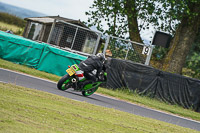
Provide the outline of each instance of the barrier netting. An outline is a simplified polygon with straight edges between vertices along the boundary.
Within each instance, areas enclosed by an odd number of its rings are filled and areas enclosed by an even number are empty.
[[[129,61],[117,59],[111,59],[111,57],[108,61],[107,68],[108,75],[107,80],[107,87],[110,88],[114,89],[121,88],[128,88],[131,90],[136,91],[140,94],[160,99],[167,102],[180,105],[186,108],[191,108],[198,112],[200,112],[200,80],[194,79],[179,75],[166,72],[153,68],[152,67]]]

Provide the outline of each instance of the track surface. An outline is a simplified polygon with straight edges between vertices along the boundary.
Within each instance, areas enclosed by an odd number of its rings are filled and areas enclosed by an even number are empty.
[[[0,68],[0,81],[3,82],[8,83],[12,83],[17,85],[35,89],[51,93],[69,98],[80,101],[85,101],[89,103],[106,107],[111,108],[115,108],[115,109],[134,114],[159,120],[162,121],[188,128],[194,129],[200,131],[200,122],[184,118],[178,116],[165,113],[151,109],[143,107],[130,103],[111,98],[97,94],[94,94],[89,97],[85,97],[79,92],[75,92],[71,90],[63,91],[58,90],[56,86],[56,83],[51,81],[46,80],[35,77],[20,73]]]

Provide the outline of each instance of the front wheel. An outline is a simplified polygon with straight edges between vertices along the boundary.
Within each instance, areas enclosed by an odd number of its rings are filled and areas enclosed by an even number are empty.
[[[99,87],[94,87],[94,88],[82,91],[82,95],[87,97],[88,96],[92,95],[98,88]]]
[[[72,77],[71,77],[67,74],[65,75],[59,80],[57,84],[57,88],[60,90],[64,90],[63,91],[69,88],[70,88],[72,83],[71,82]]]

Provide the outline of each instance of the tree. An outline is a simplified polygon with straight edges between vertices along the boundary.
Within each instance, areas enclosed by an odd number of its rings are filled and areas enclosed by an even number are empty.
[[[198,0],[186,0],[182,1],[167,0],[161,2],[168,2],[170,6],[168,14],[170,15],[170,14],[174,15],[175,18],[180,21],[180,23],[177,28],[173,39],[168,53],[167,53],[164,64],[163,65],[163,70],[171,72],[181,74],[183,66],[185,65],[185,61],[188,54],[191,48],[196,36],[199,31],[200,21],[200,1]],[[178,17],[175,16],[177,15]]]
[[[173,35],[173,39],[170,45],[169,51],[168,51],[163,60],[160,60],[161,65],[157,64],[158,67],[162,69],[169,72],[181,74],[183,66],[185,65],[186,58],[199,31],[200,21],[200,1],[198,0],[181,0],[183,1],[177,0],[156,0],[155,5],[156,5],[154,11],[153,9],[152,15],[148,14],[147,21],[155,25],[159,30],[166,31],[172,34]],[[166,53],[166,49],[162,52]],[[164,50],[162,49],[158,48],[160,49],[158,50]]]
[[[146,0],[94,0],[94,4],[90,7],[90,11],[85,14],[89,16],[88,23],[90,24],[87,26],[95,26],[99,30],[110,35],[116,36],[121,38],[130,39],[131,41],[142,42],[142,40],[140,36],[140,31],[145,29],[148,28],[148,23],[146,26],[144,19],[145,15],[144,14],[146,13],[154,7],[153,3]],[[126,55],[127,51],[127,44],[126,46],[122,46],[121,44],[125,44],[128,42],[119,41],[119,43],[117,39],[111,38],[109,44],[109,48],[112,52],[114,58],[119,58],[123,57],[135,61],[144,63],[145,61],[145,56],[141,56],[142,49],[140,48],[136,48],[132,42],[132,48],[129,48],[129,55],[135,55],[133,59],[132,57]],[[143,19],[143,23],[138,24],[138,19]],[[148,8],[148,10],[143,10],[143,8]],[[109,27],[106,30],[105,27]]]
[[[94,0],[93,4],[90,8],[91,10],[85,14],[89,16],[88,22],[90,27],[91,26],[96,26],[98,30],[102,31],[102,32],[116,36],[123,37],[123,38],[127,36],[127,32],[129,36],[129,38],[133,41],[142,42],[141,38],[139,33],[142,28],[145,28],[144,24],[138,25],[138,20],[140,15],[141,15],[140,11],[141,9],[139,0]],[[103,25],[105,29],[105,25],[107,25],[108,29],[104,31],[103,27]]]
[[[87,21],[92,25],[97,26],[97,29],[103,31],[102,19],[108,25],[109,29],[103,32],[121,37],[123,37],[129,33],[130,40],[141,42],[141,38],[139,33],[141,29],[148,29],[149,23],[153,24],[155,26],[160,30],[169,32],[174,35],[172,42],[170,46],[170,49],[165,57],[163,66],[163,70],[171,72],[180,74],[185,63],[186,58],[193,42],[198,33],[200,22],[200,0],[95,0],[91,8],[92,10],[86,13],[88,15],[92,17]],[[139,18],[143,23],[138,24]]]
[[[199,32],[197,36],[196,37],[194,44],[193,44],[191,49],[190,50],[189,54],[186,59],[186,61],[185,68],[186,68],[188,69],[184,69],[183,74],[185,74],[185,75],[200,79],[200,29]]]

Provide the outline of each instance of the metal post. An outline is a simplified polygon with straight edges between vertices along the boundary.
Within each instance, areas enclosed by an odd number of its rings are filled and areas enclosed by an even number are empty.
[[[150,46],[150,51],[149,56],[148,54],[145,62],[145,65],[149,65],[152,54],[154,46],[153,43],[153,38],[154,38],[153,36]],[[154,37],[156,32],[156,31],[154,31],[153,34]]]
[[[127,58],[130,46],[130,43],[127,44],[129,44],[127,54],[126,52],[125,61]]]
[[[71,48],[72,49],[75,41],[78,29],[78,26],[76,29],[75,36],[74,36]]]
[[[55,18],[51,28],[47,42],[48,43],[50,43],[51,37],[53,33],[53,31],[55,27],[56,21],[56,20]]]
[[[110,40],[110,36],[108,36],[106,40],[106,41],[103,52],[104,56],[106,54],[106,50],[108,46]]]
[[[102,34],[98,34],[98,36],[95,48],[93,52],[93,55],[95,55],[98,47],[101,35]]]
[[[152,45],[149,46],[150,48],[149,56],[148,54],[145,62],[145,65],[149,65],[151,57],[153,50],[154,46]]]

